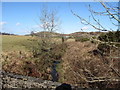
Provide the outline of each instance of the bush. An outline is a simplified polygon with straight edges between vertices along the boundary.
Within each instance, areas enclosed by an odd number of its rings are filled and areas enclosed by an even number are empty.
[[[91,38],[96,39],[96,37],[94,36]]]
[[[98,47],[97,47],[101,54],[109,54],[110,50],[110,46],[105,43],[101,44],[98,44]]]
[[[78,42],[80,41],[81,42],[89,41],[90,39],[89,38],[79,37],[75,37],[75,41]]]
[[[98,43],[94,40],[91,40],[91,43],[96,44]]]
[[[108,40],[107,39],[107,35],[103,33],[98,37],[99,40],[107,42]]]
[[[108,41],[113,42],[120,42],[120,31],[113,32],[109,31],[111,32],[105,33],[107,34],[103,33],[97,38],[100,40],[106,42],[110,42]]]
[[[120,31],[118,29],[115,33],[116,38],[116,42],[120,42]]]

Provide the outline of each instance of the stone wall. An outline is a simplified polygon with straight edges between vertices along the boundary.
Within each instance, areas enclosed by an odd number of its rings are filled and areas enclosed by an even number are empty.
[[[6,72],[4,71],[0,71],[1,75],[0,73],[0,77],[2,81],[1,80],[2,84],[2,88],[50,88],[54,90],[57,86],[61,85],[61,83],[49,81],[40,79],[40,78],[31,77],[27,76],[18,75],[11,73]]]

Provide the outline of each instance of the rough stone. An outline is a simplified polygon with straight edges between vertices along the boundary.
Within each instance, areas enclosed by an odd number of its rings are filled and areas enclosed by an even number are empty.
[[[58,82],[54,82],[40,79],[40,78],[31,77],[27,76],[18,75],[11,73],[3,71],[0,71],[2,75],[0,75],[0,78],[2,78],[2,87],[5,88],[49,88],[54,90],[57,86],[61,85],[62,84]]]

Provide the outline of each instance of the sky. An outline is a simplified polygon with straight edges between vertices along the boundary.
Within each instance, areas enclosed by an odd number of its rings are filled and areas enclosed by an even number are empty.
[[[104,11],[104,7],[103,9],[99,2],[94,2],[2,2],[2,21],[0,21],[0,27],[2,27],[2,32],[12,33],[14,34],[23,35],[28,34],[32,31],[42,31],[43,29],[37,26],[41,24],[39,20],[39,16],[41,16],[41,11],[44,5],[50,10],[56,10],[57,12],[57,16],[59,19],[60,23],[59,27],[60,27],[56,32],[68,34],[70,33],[77,32],[81,31],[81,29],[88,32],[93,31],[97,31],[90,26],[88,25],[83,25],[78,18],[71,13],[71,11],[72,9],[75,13],[91,22],[92,23],[96,25],[96,22],[95,24],[90,16],[90,12],[88,10],[88,5],[90,4],[93,9],[93,10],[98,11]],[[100,16],[96,15],[95,17],[107,28],[105,29],[110,29],[116,30],[117,28],[117,27],[110,23],[109,18],[105,16]],[[112,5],[116,5],[118,3],[114,2],[109,3]]]

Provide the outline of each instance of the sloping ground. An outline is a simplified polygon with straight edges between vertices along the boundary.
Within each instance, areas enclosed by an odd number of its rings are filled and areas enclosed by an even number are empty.
[[[5,35],[2,36],[3,41],[2,46],[3,44],[3,51],[0,58],[2,63],[2,68],[4,71],[18,74],[23,75],[35,77],[40,78],[46,80],[52,80],[52,78],[51,74],[52,68],[51,69],[54,60],[60,60],[65,50],[66,46],[61,44],[56,44],[51,46],[50,50],[46,48],[48,47],[46,46],[45,45],[45,49],[41,48],[42,45],[38,45],[40,44],[40,40],[36,37],[24,36],[15,36],[9,35],[11,36]],[[34,53],[35,51],[35,55]]]
[[[50,67],[47,67],[50,65],[47,63],[44,62],[46,61],[41,60],[38,58],[36,58],[32,57],[32,54],[29,54],[25,52],[19,52],[16,51],[12,52],[6,53],[2,55],[2,60],[1,58],[2,62],[2,69],[9,72],[23,75],[37,77],[41,77],[43,79],[51,80],[50,69]]]
[[[49,64],[44,62],[46,61],[43,61],[38,58],[34,58],[33,55],[32,51],[33,47],[38,47],[38,39],[36,37],[26,36],[20,36],[6,35],[2,35],[2,51],[3,51],[0,58],[2,62],[2,69],[6,71],[18,74],[31,76],[44,78],[45,79],[49,79],[49,80],[51,79],[50,74],[50,69],[48,72],[49,67],[47,67],[48,65]]]
[[[104,80],[108,80],[108,81],[112,79],[119,78],[117,74],[111,69],[110,65],[117,65],[116,67],[114,68],[118,70],[117,66],[118,68],[117,62],[118,64],[118,59],[114,60],[114,62],[112,62],[108,57],[110,56],[102,57],[101,55],[94,53],[96,52],[91,52],[94,51],[96,48],[98,46],[89,42],[82,42],[84,43],[78,42],[70,42],[69,44],[68,42],[68,47],[65,54],[64,55],[62,59],[61,67],[62,67],[61,71],[59,71],[59,81],[61,82],[65,82],[74,85],[82,87],[90,87],[89,82],[93,82],[98,80],[99,83],[101,80],[106,81]],[[117,84],[108,82],[110,83],[105,83],[108,85],[104,87],[110,87],[114,86],[114,88]],[[107,62],[108,64],[105,63]],[[95,87],[97,87],[96,85]]]
[[[30,52],[30,50],[33,46],[37,46],[37,42],[38,43],[36,38],[35,37],[27,36],[21,36],[7,35],[3,35],[1,36],[2,40],[2,51],[5,52],[17,51],[21,51]]]

